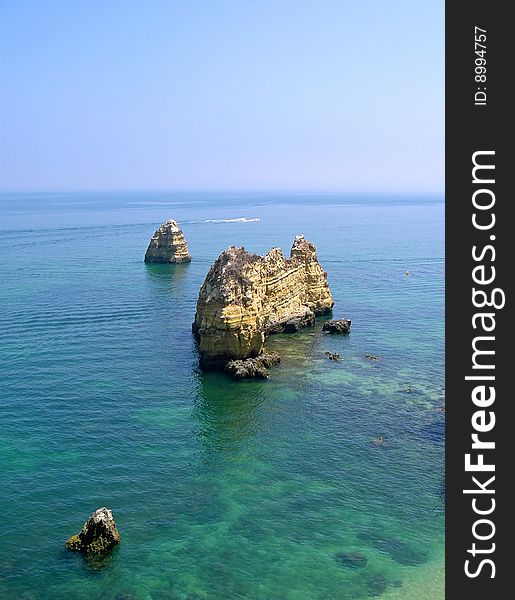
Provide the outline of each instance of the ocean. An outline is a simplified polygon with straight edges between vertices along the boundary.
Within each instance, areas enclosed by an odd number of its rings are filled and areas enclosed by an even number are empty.
[[[0,599],[5,600],[240,600],[355,600],[372,597],[391,600],[443,600],[444,545],[444,205],[441,197],[263,193],[89,193],[3,194],[0,198]],[[352,319],[350,336],[325,336],[317,326],[297,334],[271,336],[266,345],[284,356],[267,381],[233,381],[221,373],[201,373],[191,329],[199,288],[212,262],[227,246],[236,245],[261,254],[278,245],[286,253],[299,232],[315,244],[335,300],[333,315]],[[67,551],[63,545],[101,505],[112,509],[123,542],[105,557],[92,559]],[[194,260],[188,265],[146,265],[142,258],[156,226],[172,217],[180,223]],[[328,361],[325,351],[340,353],[340,362]],[[380,435],[386,439],[382,446],[372,443]],[[360,559],[349,565],[348,554]]]

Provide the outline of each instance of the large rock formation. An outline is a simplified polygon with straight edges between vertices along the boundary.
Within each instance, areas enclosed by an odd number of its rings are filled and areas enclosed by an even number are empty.
[[[107,551],[120,542],[120,535],[117,530],[115,522],[112,515],[112,511],[104,507],[96,510],[89,518],[84,525],[79,533],[70,537],[66,543],[66,547],[71,550],[81,552],[87,554],[101,554]]]
[[[191,261],[191,257],[189,253],[185,238],[177,222],[173,220],[169,220],[158,228],[151,239],[145,255],[145,262],[152,263],[182,263]]]
[[[295,238],[289,258],[285,258],[280,248],[273,248],[265,257],[249,253],[243,248],[232,247],[224,251],[211,267],[201,288],[198,299],[193,331],[198,341],[202,366],[222,369],[228,361],[258,356],[262,351],[266,335],[273,333],[298,331],[302,326],[314,324],[315,315],[328,314],[334,303],[327,282],[327,276],[318,261],[314,245],[300,235]]]

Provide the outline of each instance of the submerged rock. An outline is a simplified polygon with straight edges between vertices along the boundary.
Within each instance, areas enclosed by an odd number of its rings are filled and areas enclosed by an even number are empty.
[[[237,360],[229,361],[225,367],[225,371],[236,379],[253,378],[262,379],[266,379],[269,377],[268,368],[278,364],[281,362],[281,356],[276,352],[265,352],[257,357],[243,360]]]
[[[382,595],[388,587],[389,583],[387,578],[382,574],[374,574],[368,577],[367,584],[369,592],[368,594],[370,597],[374,597]]]
[[[425,424],[421,428],[421,432],[422,436],[428,439],[433,443],[443,445],[445,442],[445,420],[440,412],[439,415],[435,420]]]
[[[70,537],[66,543],[66,547],[71,550],[82,552],[88,554],[101,554],[109,551],[112,547],[120,542],[120,535],[117,530],[115,522],[112,515],[112,511],[104,507],[96,510],[89,518],[84,525],[79,533]]]
[[[358,538],[380,551],[387,553],[396,562],[404,566],[417,566],[426,562],[428,558],[427,552],[415,548],[403,540],[388,537],[378,532],[368,531],[358,533]]]
[[[148,263],[182,263],[191,261],[191,256],[189,252],[185,238],[177,222],[173,220],[169,220],[158,228],[152,237],[146,252],[144,261]]]
[[[330,333],[342,334],[346,334],[350,332],[351,320],[345,319],[334,320],[326,321],[322,327],[322,331]]]
[[[265,257],[249,253],[243,248],[232,247],[224,251],[211,267],[201,288],[198,299],[195,318],[192,328],[198,344],[202,367],[223,368],[228,361],[257,357],[262,352],[266,336],[274,333],[295,332],[308,325],[314,325],[315,316],[329,313],[334,303],[327,281],[327,275],[318,261],[315,246],[302,236],[296,236],[289,258],[285,258],[280,248],[273,248]]]
[[[342,552],[336,554],[336,559],[342,564],[347,567],[354,568],[362,568],[366,566],[368,562],[367,556],[360,552]]]

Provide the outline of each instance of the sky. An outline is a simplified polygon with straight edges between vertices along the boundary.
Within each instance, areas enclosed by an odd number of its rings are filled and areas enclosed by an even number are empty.
[[[444,185],[444,0],[133,0],[0,0],[0,191],[143,190],[268,190],[442,194]]]

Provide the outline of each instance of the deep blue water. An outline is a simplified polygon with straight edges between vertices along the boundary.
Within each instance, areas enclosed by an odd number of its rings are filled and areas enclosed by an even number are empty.
[[[0,515],[0,599],[14,599],[355,600],[368,597],[397,598],[439,598],[443,569],[443,425],[444,309],[443,204],[440,198],[230,193],[154,193],[4,194],[0,199]],[[266,382],[234,382],[221,374],[200,372],[191,327],[198,290],[213,260],[229,245],[240,245],[261,254],[278,245],[287,253],[298,232],[316,244],[335,299],[334,315],[353,319],[351,335],[331,338],[320,333],[321,324],[300,334],[273,336],[268,343],[285,357]],[[106,559],[92,561],[64,550],[65,539],[78,531],[91,512],[104,504],[113,510],[123,541]],[[158,225],[171,217],[181,224],[193,258],[192,264],[171,266],[145,265],[142,259],[150,237]],[[368,563],[360,568],[347,565],[338,556],[351,551],[364,553]],[[240,217],[260,219],[252,222],[206,222]],[[342,355],[338,364],[325,359],[326,350]],[[382,447],[371,443],[380,434],[387,439]],[[378,355],[379,361],[366,360],[365,354]]]

